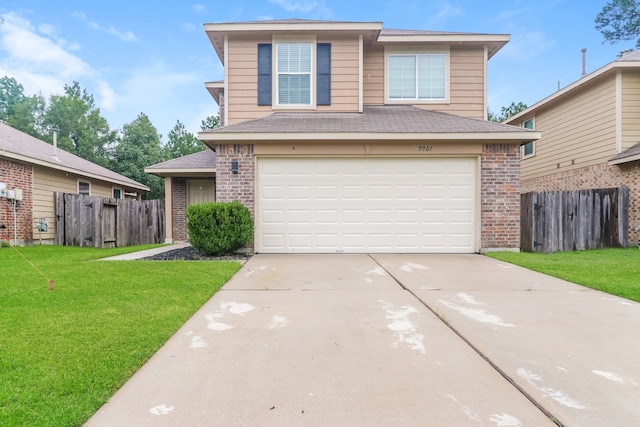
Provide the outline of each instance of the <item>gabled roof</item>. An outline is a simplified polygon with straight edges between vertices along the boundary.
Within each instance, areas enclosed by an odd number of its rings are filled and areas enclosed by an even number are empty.
[[[505,123],[512,123],[520,121],[522,117],[530,114],[535,111],[552,103],[563,99],[576,91],[581,89],[596,79],[603,76],[620,69],[633,68],[640,68],[640,51],[624,52],[621,57],[611,62],[597,70],[583,77],[566,87],[554,93],[543,99],[526,109],[506,120]]]
[[[216,153],[212,150],[206,149],[202,151],[146,167],[144,172],[163,177],[168,176],[211,176],[215,175],[216,169]]]
[[[68,152],[59,148],[55,150],[57,155],[54,155],[54,147],[46,142],[42,141],[0,122],[0,156],[25,163],[42,166],[91,178],[146,191],[151,190],[147,186]]]
[[[250,142],[294,140],[302,142],[306,140],[354,140],[363,141],[414,140],[449,140],[473,142],[483,141],[487,143],[520,143],[539,139],[541,133],[519,127],[422,109],[411,106],[365,106],[363,113],[329,113],[309,112],[291,113],[277,112],[268,116],[198,133],[199,139],[205,143],[223,143],[237,141],[246,141]]]

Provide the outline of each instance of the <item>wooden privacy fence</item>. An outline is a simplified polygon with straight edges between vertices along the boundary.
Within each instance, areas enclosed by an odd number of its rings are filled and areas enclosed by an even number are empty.
[[[56,226],[54,240],[56,245],[77,246],[106,248],[159,243],[163,243],[165,239],[165,213],[163,200],[154,200],[142,201],[63,193],[55,193]]]
[[[628,219],[629,187],[616,188],[532,193],[521,194],[521,250],[528,252],[551,252],[580,250],[607,247],[626,247],[629,243]]]

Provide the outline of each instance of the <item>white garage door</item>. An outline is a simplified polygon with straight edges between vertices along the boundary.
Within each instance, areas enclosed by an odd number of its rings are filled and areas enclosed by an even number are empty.
[[[256,252],[266,253],[470,253],[475,251],[476,215],[476,160],[472,158],[259,158],[257,164]]]

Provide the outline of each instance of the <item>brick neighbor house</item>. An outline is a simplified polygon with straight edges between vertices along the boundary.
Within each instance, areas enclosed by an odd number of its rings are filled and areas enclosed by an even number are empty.
[[[14,219],[14,199],[0,196],[0,240],[7,241],[17,245],[29,245],[35,240],[45,243],[52,243],[55,235],[55,214],[54,193],[58,192],[118,198],[134,198],[139,199],[143,191],[148,191],[149,187],[65,151],[4,124],[0,122],[0,186],[10,190],[20,189],[21,200],[15,202],[15,223]],[[47,231],[41,231],[36,228],[42,217],[47,225]]]
[[[509,41],[509,35],[383,29],[382,23],[295,20],[205,24],[205,30],[224,68],[224,80],[205,84],[220,107],[221,128],[199,133],[199,138],[216,153],[215,176],[215,198],[219,201],[239,200],[249,208],[255,219],[254,251],[261,253],[470,253],[500,249],[519,250],[520,181],[519,145],[540,138],[539,132],[487,121],[487,61]]]
[[[630,187],[629,210],[629,235],[631,241],[638,241],[636,229],[640,216],[640,51],[625,53],[619,58],[538,102],[527,109],[508,119],[506,123],[540,131],[543,138],[523,144],[521,165],[522,193],[619,187]]]

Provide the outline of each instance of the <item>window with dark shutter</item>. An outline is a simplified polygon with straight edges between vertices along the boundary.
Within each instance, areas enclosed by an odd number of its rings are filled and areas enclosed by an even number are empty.
[[[331,43],[318,43],[317,46],[317,96],[316,105],[331,105]]]
[[[272,105],[272,44],[258,44],[258,105]]]

